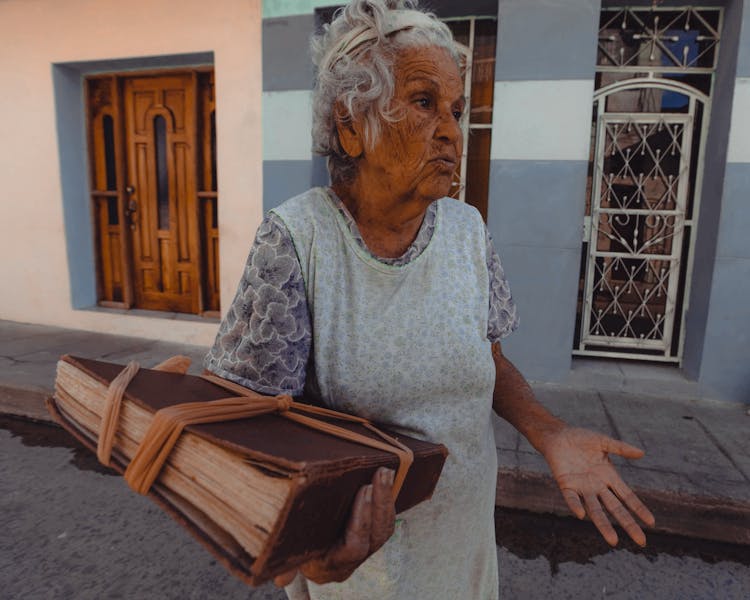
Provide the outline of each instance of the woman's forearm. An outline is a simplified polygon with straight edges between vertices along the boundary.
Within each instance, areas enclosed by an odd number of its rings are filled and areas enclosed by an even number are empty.
[[[523,376],[503,354],[499,342],[492,345],[492,351],[496,369],[496,377],[493,398],[493,408],[496,413],[516,428],[529,442],[535,449],[544,454],[545,439],[552,433],[556,433],[566,427],[566,423],[552,414],[542,405],[537,401],[531,388]]]

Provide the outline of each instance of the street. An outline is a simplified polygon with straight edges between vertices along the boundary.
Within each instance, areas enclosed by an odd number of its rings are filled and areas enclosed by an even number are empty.
[[[123,480],[98,464],[94,455],[83,449],[63,430],[44,424],[0,416],[0,568],[0,596],[11,599],[202,598],[283,600],[286,594],[269,585],[253,590],[227,573],[206,550],[147,499],[130,492]],[[649,535],[649,546],[643,550],[625,542],[612,551],[597,535],[590,523],[513,511],[498,511],[496,522],[501,598],[520,599],[578,598],[743,599],[750,597],[750,548],[663,535]]]

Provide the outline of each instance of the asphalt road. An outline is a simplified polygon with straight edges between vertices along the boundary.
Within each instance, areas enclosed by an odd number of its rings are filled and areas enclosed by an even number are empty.
[[[0,416],[0,597],[10,599],[73,599],[128,598],[144,599],[200,598],[284,600],[285,594],[269,585],[253,590],[231,576],[194,540],[147,499],[133,494],[120,478],[98,465],[94,456],[77,445],[63,430],[45,425]],[[626,543],[613,551],[593,533],[590,523],[518,512],[498,511],[496,521],[501,598],[531,600],[557,598],[680,599],[709,599],[744,600],[750,598],[750,548],[651,534],[647,550]]]

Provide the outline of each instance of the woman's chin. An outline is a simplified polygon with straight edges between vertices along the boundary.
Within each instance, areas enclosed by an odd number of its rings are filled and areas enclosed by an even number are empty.
[[[432,187],[431,194],[431,199],[434,200],[448,196],[450,196],[453,189],[452,185],[453,181],[452,175],[440,178],[440,180]]]

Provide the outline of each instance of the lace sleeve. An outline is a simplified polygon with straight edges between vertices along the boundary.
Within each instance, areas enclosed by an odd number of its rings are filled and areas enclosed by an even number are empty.
[[[204,360],[207,370],[264,394],[302,394],[311,344],[311,324],[301,270],[292,240],[283,222],[274,213],[269,213],[260,225],[233,302],[220,326],[214,345]]]
[[[518,327],[519,321],[516,306],[511,294],[510,289],[503,270],[500,259],[494,248],[489,232],[485,228],[487,266],[489,274],[489,311],[487,337],[490,342],[494,343],[507,336]]]

